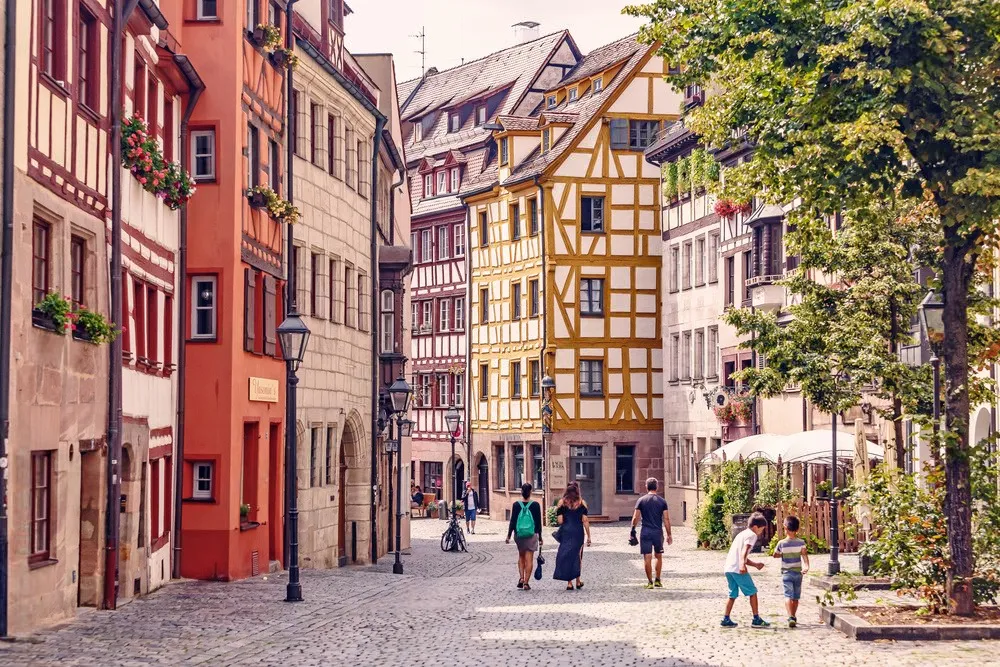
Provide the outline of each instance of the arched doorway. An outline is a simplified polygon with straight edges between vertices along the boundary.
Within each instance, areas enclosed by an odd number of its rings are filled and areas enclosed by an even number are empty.
[[[119,537],[118,542],[119,558],[117,564],[118,600],[127,600],[135,596],[134,583],[131,577],[131,561],[142,538],[140,527],[140,512],[142,508],[142,499],[138,482],[138,476],[133,455],[133,447],[131,443],[124,443],[122,447],[120,505],[119,510]]]
[[[477,490],[479,497],[480,508],[483,513],[489,514],[489,477],[488,462],[485,455],[480,454],[476,465],[477,475]]]
[[[981,407],[976,413],[971,423],[972,427],[970,431],[970,445],[975,446],[990,436],[991,429],[991,417],[990,410],[985,407]]]
[[[459,458],[455,462],[455,473],[454,477],[455,481],[455,489],[453,489],[453,497],[461,497],[462,494],[465,488],[465,462]]]
[[[365,468],[367,461],[364,453],[366,449],[360,435],[364,432],[359,412],[353,410],[348,418],[341,436],[338,459],[338,480],[337,497],[338,519],[338,565],[342,567],[351,562],[366,559],[368,553],[366,549],[370,536],[370,517],[368,513],[370,504],[368,473]]]

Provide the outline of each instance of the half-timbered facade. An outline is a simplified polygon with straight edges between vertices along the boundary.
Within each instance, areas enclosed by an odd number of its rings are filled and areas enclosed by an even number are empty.
[[[198,185],[198,196],[189,207],[187,263],[184,287],[188,306],[184,314],[186,358],[185,419],[182,502],[182,536],[184,544],[197,546],[181,553],[181,573],[186,577],[230,580],[256,575],[282,559],[283,541],[284,368],[275,331],[282,316],[285,267],[283,223],[246,192],[249,188],[269,188],[279,199],[285,195],[283,145],[289,136],[285,120],[285,62],[275,54],[266,36],[274,28],[284,44],[285,14],[279,3],[252,0],[239,9],[219,3],[198,1],[184,5],[183,42],[197,61],[211,63],[202,74],[208,89],[191,118],[189,129],[192,174]]]
[[[531,115],[542,101],[541,91],[558,82],[581,56],[568,33],[563,31],[531,40],[447,71],[430,70],[423,78],[399,84],[413,212],[411,238],[415,266],[411,298],[412,354],[411,383],[415,390],[414,477],[425,493],[451,496],[453,471],[461,487],[467,477],[477,483],[483,509],[488,509],[488,461],[480,456],[469,471],[469,438],[459,432],[454,471],[450,464],[450,435],[443,416],[452,404],[465,413],[468,393],[467,336],[470,297],[468,291],[469,220],[461,196],[482,178],[492,159],[491,125],[499,115]]]
[[[543,469],[548,471],[545,487],[552,498],[570,481],[577,480],[594,516],[615,519],[629,515],[646,476],[662,476],[662,368],[660,303],[661,235],[657,169],[644,161],[642,153],[662,126],[676,119],[681,99],[663,80],[667,64],[632,36],[592,51],[557,83],[548,86],[539,112],[529,117],[499,118],[494,135],[496,148],[491,177],[466,200],[470,207],[471,287],[471,367],[473,447],[497,471],[491,478],[492,501],[507,505],[524,479],[541,487]],[[546,374],[554,379],[553,435],[546,452],[541,443],[540,382]]]

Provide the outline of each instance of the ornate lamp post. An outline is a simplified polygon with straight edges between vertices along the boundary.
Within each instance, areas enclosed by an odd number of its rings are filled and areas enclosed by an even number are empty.
[[[297,484],[297,450],[296,399],[298,379],[296,372],[304,357],[310,335],[310,331],[297,312],[291,312],[276,330],[281,345],[282,355],[286,363],[287,377],[286,415],[285,419],[286,431],[286,448],[288,459],[285,464],[291,472],[287,477],[292,487],[288,494],[289,504],[286,510],[286,522],[289,534],[289,577],[286,593],[286,602],[297,602],[303,600],[299,578]]]
[[[397,453],[396,500],[395,545],[395,559],[392,571],[397,574],[403,574],[403,565],[401,561],[401,523],[403,515],[402,494],[402,468],[400,455],[402,450],[402,438],[412,435],[412,422],[405,418],[412,396],[412,392],[410,387],[403,377],[399,377],[389,388],[392,412],[397,421],[396,438],[387,443],[390,459],[389,463],[391,471],[392,463],[392,452]]]
[[[553,415],[552,402],[555,389],[555,381],[551,376],[546,375],[541,379],[542,401],[541,409],[542,427],[542,473],[541,477],[542,487],[543,522],[548,517],[548,459],[551,440],[553,432],[552,425]]]
[[[922,301],[918,309],[922,338],[927,341],[931,351],[930,361],[933,372],[933,442],[931,448],[932,457],[935,462],[939,461],[940,447],[938,441],[938,436],[940,425],[940,361],[938,354],[944,335],[943,313],[944,305],[939,294],[931,290]]]
[[[451,471],[453,494],[451,509],[452,514],[454,514],[454,503],[458,500],[457,477],[455,454],[456,437],[462,422],[462,416],[453,404],[451,405],[445,415],[445,420],[449,430],[451,446]]]

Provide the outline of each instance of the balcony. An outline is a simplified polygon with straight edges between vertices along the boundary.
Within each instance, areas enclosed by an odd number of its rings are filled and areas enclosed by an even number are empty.
[[[786,296],[784,287],[773,283],[782,278],[779,276],[762,276],[751,280],[760,281],[752,286],[752,296],[751,301],[753,306],[756,310],[769,311],[775,311],[779,310],[784,306]]]

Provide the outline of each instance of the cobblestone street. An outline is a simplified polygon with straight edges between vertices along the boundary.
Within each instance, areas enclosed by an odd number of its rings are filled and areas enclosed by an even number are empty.
[[[750,629],[748,604],[741,598],[733,615],[741,627],[729,631],[718,627],[726,589],[721,572],[725,554],[695,551],[690,529],[675,529],[675,544],[666,551],[664,590],[644,591],[641,559],[626,543],[626,526],[594,526],[593,547],[584,554],[584,590],[569,592],[551,578],[555,557],[551,540],[546,545],[545,577],[530,593],[516,590],[515,547],[503,544],[504,524],[481,520],[468,554],[443,554],[438,547],[443,521],[414,521],[414,553],[405,558],[406,575],[391,575],[391,556],[374,568],[303,572],[304,603],[292,605],[283,602],[285,573],[232,584],[187,581],[173,584],[114,613],[86,610],[74,621],[0,647],[0,664],[13,665],[269,664],[274,665],[349,665],[508,666],[571,665],[589,666],[794,664],[805,665],[932,665],[953,664],[1000,665],[1000,642],[855,643],[819,623],[814,588],[804,589],[799,629],[785,628],[779,573],[773,560],[758,578],[763,615],[775,625],[769,630]],[[824,559],[814,557],[814,569],[825,568]]]

